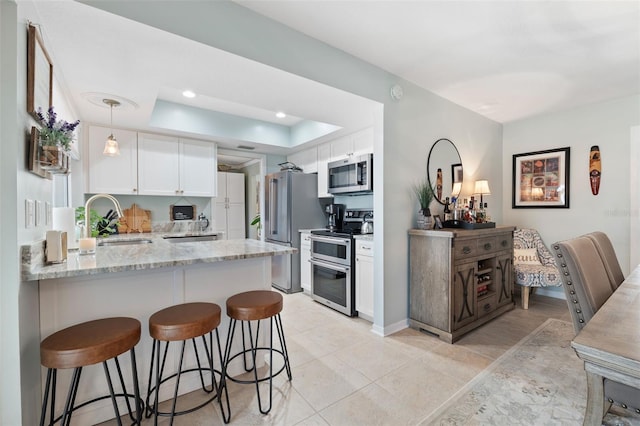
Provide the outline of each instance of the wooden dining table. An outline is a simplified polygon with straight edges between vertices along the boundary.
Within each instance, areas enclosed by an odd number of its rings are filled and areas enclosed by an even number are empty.
[[[587,379],[588,394],[584,425],[601,425],[604,412],[604,378],[608,379],[640,389],[640,264],[625,280],[577,335],[571,343],[579,358],[583,360]]]

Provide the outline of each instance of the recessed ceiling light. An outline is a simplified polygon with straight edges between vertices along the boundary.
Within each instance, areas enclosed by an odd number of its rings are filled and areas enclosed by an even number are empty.
[[[190,90],[186,90],[182,92],[182,94],[183,96],[189,98],[193,98],[197,95],[192,91]]]
[[[286,116],[286,114],[285,113],[280,111],[281,112],[277,112],[276,115],[277,118],[285,118]]]

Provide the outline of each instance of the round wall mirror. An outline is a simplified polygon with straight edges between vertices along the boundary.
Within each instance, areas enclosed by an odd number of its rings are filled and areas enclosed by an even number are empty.
[[[440,204],[444,204],[447,197],[450,199],[458,196],[461,190],[463,179],[463,169],[461,159],[458,151],[455,145],[448,139],[443,138],[436,141],[431,148],[429,152],[427,167],[428,178],[430,185],[434,188],[435,198]]]

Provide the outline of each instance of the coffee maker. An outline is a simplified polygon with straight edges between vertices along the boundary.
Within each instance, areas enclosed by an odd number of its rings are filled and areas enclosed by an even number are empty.
[[[343,225],[344,214],[346,205],[342,204],[328,204],[325,208],[325,212],[327,215],[327,229],[331,231],[341,230]]]

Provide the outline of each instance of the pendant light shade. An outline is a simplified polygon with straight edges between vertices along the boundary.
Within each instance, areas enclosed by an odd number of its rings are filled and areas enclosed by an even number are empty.
[[[110,119],[111,127],[111,132],[110,136],[106,139],[103,155],[110,156],[116,156],[120,155],[120,152],[117,140],[113,134],[113,108],[119,106],[121,102],[111,99],[103,99],[104,103],[110,106],[111,116],[111,121]]]

